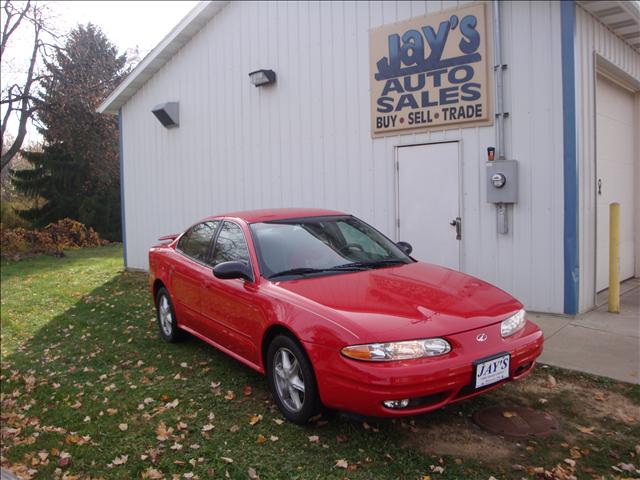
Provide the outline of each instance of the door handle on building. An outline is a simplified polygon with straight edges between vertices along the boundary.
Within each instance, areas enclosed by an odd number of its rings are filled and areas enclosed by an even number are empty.
[[[456,240],[461,240],[462,227],[461,226],[461,217],[457,217],[451,221],[450,225],[455,227],[456,229]]]

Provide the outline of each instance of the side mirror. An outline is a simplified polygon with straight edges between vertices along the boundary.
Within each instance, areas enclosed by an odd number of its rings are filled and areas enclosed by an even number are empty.
[[[409,255],[413,252],[413,248],[408,242],[400,241],[396,243],[396,246],[401,250],[407,255]]]
[[[237,261],[226,261],[228,262],[223,262],[213,267],[213,273],[216,278],[223,279],[231,279],[242,278],[249,281],[253,281],[253,275],[251,269],[245,262]]]

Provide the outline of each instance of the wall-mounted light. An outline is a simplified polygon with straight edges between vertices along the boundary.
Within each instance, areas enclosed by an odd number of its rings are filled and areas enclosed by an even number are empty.
[[[276,73],[272,70],[261,69],[249,73],[250,80],[253,85],[257,87],[271,84],[275,83],[276,79]]]
[[[179,126],[179,102],[167,102],[153,107],[152,112],[165,128],[173,128]]]

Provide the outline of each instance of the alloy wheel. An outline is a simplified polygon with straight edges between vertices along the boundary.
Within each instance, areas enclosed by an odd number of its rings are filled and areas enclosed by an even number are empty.
[[[166,295],[162,295],[159,302],[159,315],[160,325],[164,334],[167,336],[171,336],[173,327],[173,316],[171,311],[171,307],[168,299]]]
[[[303,407],[305,395],[305,385],[302,370],[299,362],[295,355],[287,348],[281,347],[276,352],[274,358],[273,378],[278,396],[286,408],[294,412],[299,412]]]

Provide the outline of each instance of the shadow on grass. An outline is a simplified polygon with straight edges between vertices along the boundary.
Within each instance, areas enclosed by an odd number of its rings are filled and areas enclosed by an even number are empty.
[[[33,466],[43,478],[51,478],[60,459],[52,457],[46,466],[37,458],[37,452],[66,451],[72,455],[71,471],[94,475],[100,471],[109,478],[128,478],[152,465],[147,461],[145,466],[139,457],[144,451],[159,445],[154,430],[161,418],[169,424],[186,415],[200,417],[201,423],[208,419],[204,410],[218,403],[235,421],[244,423],[253,412],[263,410],[268,394],[263,377],[194,337],[187,336],[184,342],[169,345],[159,337],[155,320],[155,313],[147,287],[145,274],[124,271],[84,296],[71,307],[45,324],[11,354],[2,357],[2,427],[20,429],[16,435],[2,435],[3,454],[9,462]],[[30,274],[66,268],[76,263],[86,263],[88,258],[106,259],[114,253],[92,249],[63,259],[39,259],[21,270]],[[132,453],[125,467],[115,470],[108,467],[116,455]],[[92,437],[88,443],[69,441],[70,431]],[[253,384],[251,397],[242,395],[243,386]],[[223,400],[227,391],[234,391],[234,401]],[[178,399],[180,406],[165,408],[164,404]],[[178,468],[168,459],[165,467],[173,470]],[[211,382],[221,382],[220,389],[212,390]],[[126,431],[118,427],[126,422]],[[18,272],[6,272],[9,277]],[[3,283],[6,278],[3,265]]]

